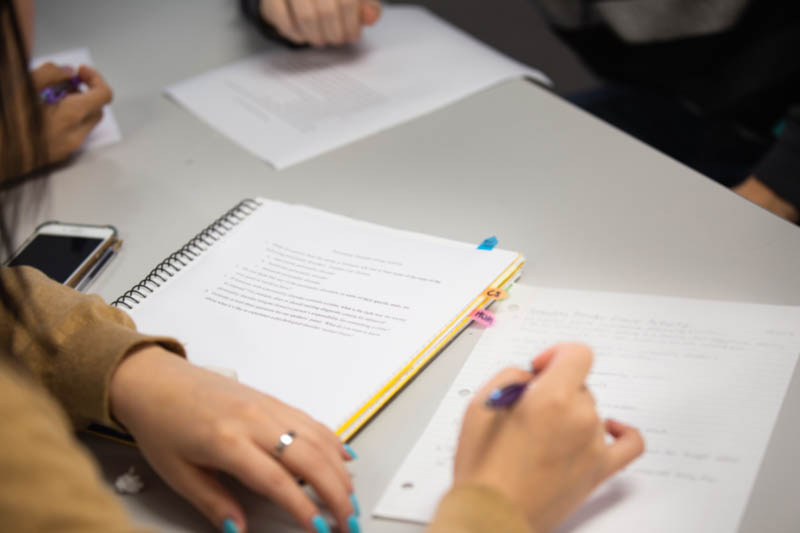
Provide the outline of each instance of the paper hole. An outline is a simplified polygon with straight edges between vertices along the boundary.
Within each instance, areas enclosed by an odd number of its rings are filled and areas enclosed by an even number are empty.
[[[460,396],[464,397],[468,396],[472,393],[471,390],[467,389],[461,389],[458,393]]]
[[[408,490],[412,489],[414,488],[414,484],[410,482],[406,482],[401,485],[401,488]]]

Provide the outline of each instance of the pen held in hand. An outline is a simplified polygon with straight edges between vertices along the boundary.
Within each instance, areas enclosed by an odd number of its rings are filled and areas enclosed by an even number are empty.
[[[68,95],[79,91],[82,80],[77,74],[67,80],[52,86],[44,88],[39,94],[41,101],[48,104],[56,104]]]
[[[507,409],[513,407],[518,401],[527,388],[528,383],[516,383],[501,388],[497,388],[492,391],[485,403],[485,407],[492,409]]]

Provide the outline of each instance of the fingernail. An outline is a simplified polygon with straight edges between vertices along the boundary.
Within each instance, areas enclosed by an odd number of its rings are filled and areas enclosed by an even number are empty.
[[[330,527],[325,520],[321,515],[316,515],[312,520],[312,524],[315,529],[316,533],[331,533]]]
[[[224,520],[222,529],[223,533],[239,533],[239,529],[235,523],[230,517]]]
[[[380,17],[381,11],[381,6],[379,2],[368,2],[363,4],[362,5],[362,23],[368,25],[374,25]]]
[[[350,494],[350,499],[355,511],[355,516],[358,517],[361,515],[360,506],[355,494]]]
[[[361,531],[359,523],[357,519],[356,515],[351,515],[347,521],[348,529],[350,533],[360,533]]]
[[[343,445],[346,451],[351,457],[352,459],[356,459],[359,457],[349,444],[345,443]]]

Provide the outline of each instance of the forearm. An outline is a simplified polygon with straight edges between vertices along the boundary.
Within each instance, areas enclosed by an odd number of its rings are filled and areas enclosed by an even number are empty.
[[[475,485],[469,485],[452,488],[440,503],[435,518],[425,533],[481,533],[489,531],[501,531],[505,533],[539,533],[534,531],[522,510],[496,491],[486,487]]]
[[[81,426],[93,422],[114,426],[109,407],[109,389],[111,378],[121,361],[127,354],[141,346],[156,343],[177,354],[183,355],[183,348],[173,339],[146,336],[137,332],[131,319],[121,311],[107,305],[97,296],[84,295],[54,282],[39,272],[29,268],[6,269],[2,273],[2,284],[8,294],[10,301],[18,304],[17,317],[7,305],[3,308],[2,325],[4,336],[8,340],[7,353],[22,364],[57,399],[76,425]]]

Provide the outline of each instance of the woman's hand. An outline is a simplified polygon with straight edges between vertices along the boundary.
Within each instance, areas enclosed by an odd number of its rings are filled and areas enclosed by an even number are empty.
[[[518,369],[506,369],[496,376],[476,395],[465,416],[455,463],[455,484],[477,484],[492,487],[526,512],[536,533],[545,533],[552,530],[561,522],[604,480],[623,468],[643,452],[644,442],[636,429],[614,421],[603,422],[598,418],[593,397],[584,385],[592,363],[592,353],[586,346],[565,344],[550,349],[534,361],[535,374]],[[508,410],[491,410],[484,405],[492,390],[520,382],[531,382],[518,403]],[[606,442],[606,433],[615,440],[610,445]]]
[[[309,483],[330,509],[342,532],[359,532],[352,482],[344,462],[352,458],[333,432],[303,413],[277,400],[227,378],[195,366],[157,346],[148,346],[127,356],[113,375],[111,385],[112,411],[117,420],[132,433],[145,457],[166,482],[203,512],[220,530],[245,532],[247,524],[242,508],[218,481],[214,473],[221,471],[238,478],[242,483],[287,509],[307,531],[324,533],[330,531],[315,505],[298,484],[298,477]],[[294,431],[297,437],[280,452],[276,447],[282,434]]]
[[[800,214],[797,207],[791,204],[779,196],[765,184],[755,176],[750,176],[743,182],[732,188],[733,191],[754,203],[789,221],[796,223],[800,220]]]
[[[374,25],[381,16],[381,4],[376,0],[261,0],[260,7],[261,15],[265,22],[273,26],[286,38],[298,44],[309,44],[319,47],[330,45],[334,46],[357,42],[361,38],[362,25]]]
[[[42,103],[43,126],[46,149],[47,164],[57,163],[64,160],[81,146],[88,135],[102,118],[102,108],[112,100],[112,91],[100,74],[89,66],[81,66],[78,71],[78,76],[86,86],[86,90],[69,94],[57,103],[53,104]],[[54,86],[67,81],[76,74],[71,67],[61,67],[49,62],[32,71],[32,77],[37,94],[47,87]]]

